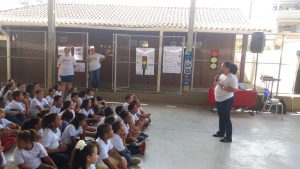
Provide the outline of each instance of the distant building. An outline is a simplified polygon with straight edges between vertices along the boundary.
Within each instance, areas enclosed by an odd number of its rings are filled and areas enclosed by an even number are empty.
[[[285,32],[296,33],[300,33],[300,0],[276,0],[273,7],[274,10],[277,14],[278,32],[281,33]]]

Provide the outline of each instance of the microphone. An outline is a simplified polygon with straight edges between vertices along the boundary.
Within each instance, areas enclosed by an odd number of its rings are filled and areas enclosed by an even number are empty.
[[[216,82],[218,83],[220,79],[219,78],[221,74],[220,72],[219,72],[215,79]]]

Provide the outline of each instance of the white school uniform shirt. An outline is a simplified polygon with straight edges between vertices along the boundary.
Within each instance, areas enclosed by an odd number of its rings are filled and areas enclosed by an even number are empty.
[[[82,126],[78,126],[80,127],[76,130],[74,125],[73,124],[69,124],[65,129],[62,135],[62,142],[63,142],[68,145],[72,144],[71,136],[72,137],[77,137],[82,134],[83,134],[83,130]]]
[[[114,135],[110,140],[114,148],[119,152],[125,150],[125,146],[124,146],[122,138],[117,134],[114,133]]]
[[[0,163],[0,167],[2,167],[6,166],[7,162],[6,160],[3,152],[1,152],[0,155],[2,159],[2,163]]]
[[[84,99],[79,97],[78,99],[78,103],[81,105],[83,101],[83,100]]]
[[[10,109],[8,110],[13,109],[15,109],[20,110],[23,114],[25,111],[25,104],[24,104],[20,102],[18,102],[14,100],[13,100],[6,106]]]
[[[67,101],[71,101],[71,94],[68,94],[68,95],[65,100]]]
[[[46,109],[45,108],[45,106],[49,105],[48,101],[44,98],[43,97],[42,101],[37,100],[39,99],[33,98],[35,99],[31,100],[30,107],[31,113],[34,117],[39,111],[36,107],[37,105],[41,107],[42,110]]]
[[[89,167],[89,169],[96,169],[96,165],[95,164],[91,164]]]
[[[219,78],[219,82],[218,83],[222,84],[226,87],[231,86],[229,87],[236,88],[237,90],[238,86],[238,81],[236,76],[231,73],[227,75],[221,74]],[[229,92],[222,89],[221,89],[219,85],[216,85],[215,90],[215,99],[217,102],[221,102],[226,100],[234,96],[234,92]]]
[[[11,92],[12,93],[14,92],[11,90],[7,90],[9,91],[5,91],[7,92],[2,94],[4,95],[3,97],[5,104],[8,100],[8,96]]]
[[[80,109],[79,113],[85,114],[86,117],[89,117],[90,115],[94,115],[94,113],[93,109],[88,109],[87,111],[84,107],[83,109]]]
[[[54,104],[51,108],[51,113],[60,114],[61,110],[62,107],[56,107]]]
[[[46,99],[47,101],[50,106],[52,106],[54,102],[54,98],[49,95],[46,97]]]
[[[44,129],[40,129],[39,131],[38,129],[38,135],[42,137],[43,137]]]
[[[137,114],[134,114],[134,115],[130,113],[131,119],[131,120],[133,123],[133,124],[137,123],[135,122],[139,120],[139,116],[138,118]]]
[[[21,164],[25,164],[27,168],[36,169],[42,164],[41,158],[47,157],[48,155],[46,150],[41,143],[35,142],[33,142],[33,148],[30,150],[20,149],[16,148],[14,154],[14,164],[17,166]]]
[[[123,108],[125,111],[129,111],[128,106],[129,105],[126,101],[123,105]]]
[[[106,58],[105,57],[105,56],[101,54],[97,53],[92,54],[94,55],[90,55],[89,67],[89,71],[93,71],[98,69],[101,68],[101,64],[100,61]]]
[[[6,106],[8,106],[11,102],[8,100],[6,100],[5,105]]]
[[[54,132],[50,129],[48,128],[44,130],[43,135],[41,142],[42,142],[43,146],[51,149],[54,149],[59,147],[59,141],[61,141],[61,132],[59,128],[56,129],[56,132]]]
[[[4,95],[3,91],[4,93],[5,86],[3,86],[2,88],[1,86],[0,96],[2,97]]]
[[[125,131],[126,135],[130,134],[129,133],[130,128],[129,124],[125,124],[123,120],[122,119],[121,123]]]
[[[12,125],[12,122],[4,118],[1,118],[0,121],[0,129],[7,128],[11,123]]]
[[[108,151],[109,153],[109,150],[113,149],[113,146],[110,140],[106,141],[108,142],[106,144],[99,136],[96,140],[96,141],[98,144],[100,148],[100,154],[98,158],[97,163],[103,163],[102,159],[103,160],[109,158]]]
[[[138,117],[142,115],[141,114],[142,109],[143,108],[139,107],[137,113],[136,114]]]
[[[55,97],[57,95],[62,96],[62,91],[55,91]]]
[[[65,76],[74,75],[74,66],[76,66],[76,61],[74,57],[70,55],[71,56],[67,56],[63,55],[59,57],[57,64],[58,68],[59,66],[61,70],[61,76]]]

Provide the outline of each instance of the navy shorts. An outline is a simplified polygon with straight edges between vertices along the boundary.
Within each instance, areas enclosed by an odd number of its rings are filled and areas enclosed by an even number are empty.
[[[65,76],[60,76],[61,78],[61,82],[69,83],[72,82],[73,78],[74,75],[69,75]]]

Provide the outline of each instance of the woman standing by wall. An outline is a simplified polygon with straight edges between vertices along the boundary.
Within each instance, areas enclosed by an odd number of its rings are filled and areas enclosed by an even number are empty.
[[[89,68],[89,76],[91,80],[91,84],[94,91],[97,91],[99,87],[100,83],[101,64],[101,60],[102,62],[105,58],[105,56],[98,53],[95,53],[95,49],[94,46],[91,46],[90,49],[90,55],[88,56]]]
[[[61,72],[60,71],[62,93],[62,97],[64,97],[64,92],[66,89],[69,90],[72,88],[72,83],[74,75],[74,69],[76,65],[76,61],[74,57],[71,55],[71,51],[70,48],[65,47],[64,52],[65,54],[59,57],[57,64]]]
[[[234,92],[238,87],[238,81],[236,75],[238,69],[236,65],[230,62],[224,62],[222,65],[221,70],[221,74],[216,76],[215,79],[215,97],[217,109],[219,117],[219,131],[215,134],[212,136],[217,137],[225,137],[219,141],[223,142],[232,142],[232,125],[230,117],[230,112],[233,104],[234,98]]]

